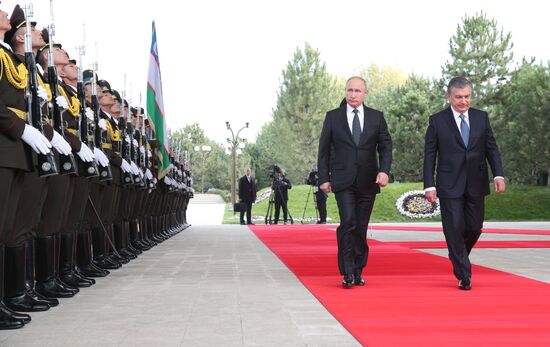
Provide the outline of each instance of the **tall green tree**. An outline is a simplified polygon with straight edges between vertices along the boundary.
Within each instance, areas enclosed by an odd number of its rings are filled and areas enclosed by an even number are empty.
[[[493,19],[488,19],[484,12],[471,16],[465,16],[457,28],[456,34],[449,39],[449,52],[452,60],[446,62],[442,68],[443,76],[446,83],[453,77],[460,76],[469,78],[474,83],[474,107],[489,108],[498,103],[498,94],[500,89],[509,77],[509,66],[513,58],[511,33],[504,33],[503,29],[499,29],[497,22]]]
[[[377,64],[370,64],[369,66],[360,70],[359,75],[366,80],[369,94],[375,94],[384,90],[390,87],[395,87],[403,85],[407,79],[407,75],[399,69],[389,66],[381,66]]]
[[[510,82],[503,88],[503,100],[499,113],[497,127],[501,133],[498,139],[501,149],[506,174],[511,181],[521,183],[536,184],[543,174],[550,175],[550,64],[538,64],[531,60],[524,59],[522,63],[512,75]]]
[[[420,76],[410,75],[403,85],[391,85],[369,96],[366,102],[371,106],[384,112],[393,144],[393,158],[391,174],[394,181],[409,182],[422,181],[422,166],[424,142],[424,137],[428,122],[428,117],[445,106],[444,94],[438,81]]]
[[[257,153],[272,161],[270,165],[277,164],[287,171],[287,176],[293,180],[302,180],[308,174],[308,169],[316,167],[318,140],[325,114],[329,110],[337,107],[343,94],[338,88],[335,78],[328,74],[324,62],[321,61],[319,52],[306,43],[303,49],[297,49],[283,73],[276,106],[273,113],[273,123],[264,128],[257,142],[264,149],[270,148],[264,153]],[[265,165],[266,159],[261,159],[262,165]],[[271,134],[263,133],[270,130]],[[267,171],[270,167],[263,167]]]

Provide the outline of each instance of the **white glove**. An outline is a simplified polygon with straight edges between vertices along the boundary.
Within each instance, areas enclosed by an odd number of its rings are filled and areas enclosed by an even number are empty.
[[[89,121],[93,121],[94,119],[94,114],[90,107],[86,107],[85,113],[87,118]]]
[[[152,180],[150,179],[153,179],[153,176],[150,170],[148,169],[146,169],[145,175],[148,179]]]
[[[81,150],[76,154],[85,162],[92,162],[94,158],[94,154],[86,144],[82,143],[81,144]]]
[[[141,153],[141,154],[145,155],[145,150],[144,146],[140,146],[139,149]]]
[[[138,173],[141,179],[145,178],[144,177],[144,175],[143,171],[138,169]]]
[[[129,135],[126,135],[125,138],[126,143],[130,143],[130,139]]]
[[[121,169],[126,173],[131,173],[132,171],[130,164],[124,159],[122,159]]]
[[[107,167],[109,164],[109,160],[106,156],[103,151],[96,147],[95,147],[93,152],[95,160],[103,167]]]
[[[164,183],[167,185],[172,185],[172,182],[170,178],[166,176],[164,178]]]
[[[137,166],[133,161],[130,161],[130,166],[133,174],[138,175],[139,175],[139,171],[140,171]]]
[[[51,145],[56,149],[58,153],[65,155],[69,155],[70,154],[72,150],[69,144],[58,132],[54,130],[53,133],[53,137],[51,141]]]
[[[152,154],[150,150],[147,150],[148,158],[151,158],[152,156]]]
[[[106,131],[107,129],[107,127],[105,119],[104,120],[103,118],[98,121],[98,125],[102,130]]]
[[[21,139],[31,147],[36,153],[41,154],[46,154],[50,152],[51,144],[43,134],[35,128],[27,124],[25,124],[24,132],[23,133]]]
[[[136,149],[139,145],[136,139],[133,139],[133,144],[135,148],[136,146]]]
[[[156,184],[158,183],[158,180],[155,176],[153,179],[153,183]]]
[[[39,85],[37,89],[37,94],[40,99],[44,102],[48,101],[48,96],[47,92],[43,87]]]
[[[64,96],[60,95],[56,97],[56,103],[60,109],[64,110],[68,109],[68,105],[67,101]]]

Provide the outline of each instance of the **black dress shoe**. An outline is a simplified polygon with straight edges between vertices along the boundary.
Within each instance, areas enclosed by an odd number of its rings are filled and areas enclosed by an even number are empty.
[[[459,280],[458,287],[459,289],[464,290],[471,290],[472,286],[471,287],[471,282],[470,278],[467,278]]]
[[[357,275],[359,276],[355,276],[354,281],[354,285],[359,286],[364,286],[365,284],[365,282],[361,275]]]
[[[252,222],[250,222],[246,224],[250,225],[254,225],[254,223]]]
[[[242,222],[240,222],[240,225],[246,225],[246,223]]]
[[[345,275],[343,279],[342,284],[343,288],[348,289],[352,288],[354,284],[354,276],[352,275]]]

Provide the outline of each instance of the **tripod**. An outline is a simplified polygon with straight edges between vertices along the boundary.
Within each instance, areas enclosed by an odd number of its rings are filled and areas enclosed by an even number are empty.
[[[309,199],[314,187],[311,184],[309,189],[304,207],[303,212],[301,223],[302,224],[304,224],[306,210],[308,205]],[[319,214],[318,210],[317,199],[316,194],[313,194],[313,199],[315,207],[316,219],[319,220]]]
[[[275,196],[277,196],[280,202],[283,209],[283,213],[287,215],[290,220],[291,224],[293,224],[293,218],[290,213],[287,206],[286,200],[284,200],[281,192],[278,185],[276,185],[274,190],[272,190],[269,197],[268,206],[265,218],[265,224],[274,224],[272,217],[275,203]],[[278,220],[274,221],[278,223]],[[278,213],[277,214],[278,217]]]

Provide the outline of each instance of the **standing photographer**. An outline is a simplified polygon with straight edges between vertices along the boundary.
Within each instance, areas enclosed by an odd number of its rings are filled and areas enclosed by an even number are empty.
[[[272,188],[274,192],[275,211],[274,222],[273,224],[278,224],[280,211],[281,206],[283,209],[283,220],[284,224],[287,224],[288,214],[288,209],[287,205],[288,199],[288,189],[293,188],[290,182],[285,176],[285,171],[281,168],[278,171],[273,181]]]
[[[238,186],[239,200],[246,205],[246,214],[247,220],[246,224],[252,224],[251,217],[251,211],[252,205],[255,201],[257,196],[257,191],[255,181],[251,174],[251,169],[247,166],[245,176],[242,176],[239,180]],[[240,224],[243,225],[245,224],[244,217],[245,211],[240,211]]]
[[[328,194],[321,189],[320,190],[319,184],[319,180],[317,177],[316,182],[315,190],[316,198],[316,203],[319,214],[319,219],[317,223],[318,224],[326,224],[327,213],[326,204]]]

